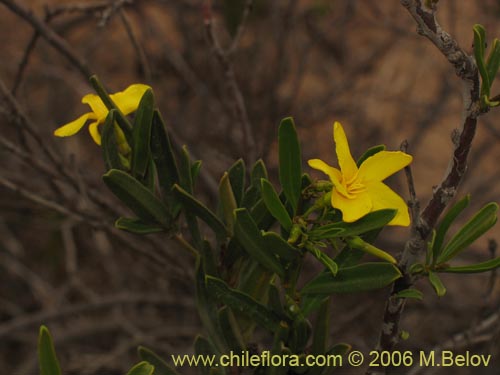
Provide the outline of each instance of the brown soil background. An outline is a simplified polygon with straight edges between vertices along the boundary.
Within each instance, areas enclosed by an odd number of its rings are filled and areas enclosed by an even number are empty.
[[[38,326],[43,322],[51,328],[65,374],[123,374],[137,359],[135,348],[142,343],[164,355],[192,353],[191,343],[200,328],[193,303],[192,258],[169,241],[154,236],[143,242],[133,236],[109,230],[118,212],[123,210],[99,180],[104,170],[99,150],[85,132],[69,139],[55,139],[51,134],[55,128],[85,112],[87,108],[78,101],[92,89],[83,75],[42,38],[33,49],[15,95],[46,144],[53,148],[78,185],[75,189],[38,171],[34,161],[48,161],[35,143],[27,140],[31,160],[24,164],[12,152],[0,149],[1,176],[73,212],[85,214],[86,221],[64,216],[0,186],[0,373],[22,375],[36,373],[36,340]],[[341,121],[351,142],[352,153],[359,156],[367,147],[382,143],[395,150],[407,138],[414,159],[413,170],[418,197],[424,205],[446,170],[452,148],[450,134],[461,122],[461,83],[450,66],[430,42],[416,34],[414,21],[398,1],[257,0],[231,62],[245,102],[256,143],[256,153],[266,161],[271,176],[276,179],[276,134],[280,118],[293,115],[301,138],[304,161],[314,156],[335,163],[331,127],[334,120]],[[212,205],[213,182],[242,154],[242,131],[231,113],[231,100],[225,89],[227,80],[205,37],[201,1],[135,1],[120,10],[108,6],[96,11],[68,10],[73,1],[25,0],[21,4],[40,17],[59,6],[66,10],[51,20],[50,25],[114,93],[137,81],[152,84],[158,104],[178,144],[187,144],[192,154],[203,161],[204,176],[197,193]],[[403,318],[403,328],[410,332],[410,339],[400,345],[400,350],[432,350],[499,310],[499,282],[489,274],[442,277],[449,292],[439,299],[424,281],[417,286],[425,292],[424,302],[409,302]],[[463,216],[468,217],[489,201],[500,201],[499,177],[500,141],[499,112],[495,110],[481,118],[466,177],[458,196],[471,192],[472,204]],[[356,350],[369,351],[376,342],[386,291],[379,292],[335,299],[332,340],[350,342]],[[491,0],[459,2],[441,0],[437,17],[444,29],[450,32],[467,52],[471,50],[473,24],[484,24],[489,38],[500,35],[500,2]],[[20,63],[33,33],[32,27],[0,3],[0,80],[13,89]],[[474,374],[495,374],[500,367],[499,319],[491,329],[456,345],[456,352],[492,353],[495,364]],[[498,224],[456,261],[465,264],[490,258],[488,240],[500,240]],[[377,245],[397,255],[409,233],[405,229],[388,228]],[[23,134],[9,116],[0,115],[0,136],[23,148]],[[216,31],[224,48],[231,42],[224,23],[222,1],[214,1]],[[388,181],[394,189],[408,196],[402,172]],[[113,208],[104,210],[95,204],[92,193],[104,199]],[[143,59],[131,41],[126,25],[142,47]],[[449,370],[429,369],[423,373],[447,374]],[[342,369],[335,373],[361,373],[365,370]],[[99,5],[99,1],[77,3],[81,6]],[[100,225],[89,226],[89,217]],[[400,369],[389,373],[409,373]]]

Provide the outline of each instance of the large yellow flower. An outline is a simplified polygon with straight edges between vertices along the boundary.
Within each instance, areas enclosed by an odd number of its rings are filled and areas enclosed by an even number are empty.
[[[82,103],[89,105],[92,111],[84,114],[77,119],[55,130],[53,135],[60,137],[65,137],[75,135],[85,125],[88,120],[94,120],[89,126],[90,134],[97,145],[101,145],[101,136],[97,126],[104,122],[109,111],[98,95],[92,94],[87,94],[82,99]],[[133,84],[123,91],[110,95],[111,99],[125,116],[137,110],[141,99],[146,90],[151,87],[143,84]]]
[[[335,168],[318,159],[313,159],[308,161],[309,166],[328,175],[334,186],[331,197],[331,205],[341,211],[345,222],[354,222],[372,211],[383,209],[398,209],[395,217],[388,225],[408,226],[410,222],[408,208],[404,200],[381,181],[389,176],[409,165],[413,157],[401,151],[381,151],[368,158],[358,167],[351,155],[348,142],[344,131],[340,123],[335,122],[333,129],[337,156],[340,169]]]

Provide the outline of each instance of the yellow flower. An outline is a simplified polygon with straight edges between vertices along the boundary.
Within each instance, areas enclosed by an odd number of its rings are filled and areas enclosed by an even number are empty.
[[[98,95],[92,94],[87,94],[82,99],[82,103],[89,105],[92,111],[84,114],[77,119],[55,130],[53,135],[60,137],[65,137],[75,135],[85,125],[88,120],[94,121],[89,126],[89,131],[95,143],[101,145],[101,136],[97,126],[104,122],[109,111]],[[146,90],[151,87],[143,84],[133,84],[123,91],[110,95],[111,99],[125,116],[137,110],[141,99]]]
[[[407,205],[403,199],[381,181],[410,164],[413,157],[401,151],[381,151],[368,158],[358,167],[351,155],[348,142],[344,131],[340,123],[335,122],[333,129],[337,156],[340,169],[335,168],[318,159],[313,159],[308,161],[309,166],[328,175],[334,186],[331,196],[331,205],[341,211],[345,222],[353,222],[373,211],[383,209],[397,209],[397,214],[388,225],[409,226],[410,220]]]

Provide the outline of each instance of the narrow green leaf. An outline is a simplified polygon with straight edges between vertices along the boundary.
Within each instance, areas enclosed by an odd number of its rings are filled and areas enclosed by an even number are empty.
[[[239,353],[246,348],[243,337],[237,322],[231,310],[225,306],[219,310],[218,317],[222,331],[224,334],[228,348],[233,351]]]
[[[39,330],[38,345],[38,357],[39,361],[40,375],[61,375],[61,371],[58,359],[54,347],[52,338],[48,329],[46,326],[42,325]]]
[[[141,219],[147,222],[158,223],[166,228],[170,228],[171,219],[171,215],[165,206],[151,191],[130,175],[120,170],[112,169],[103,176],[103,180],[110,190]]]
[[[164,196],[168,196],[174,184],[179,182],[179,174],[172,146],[167,132],[166,132],[164,123],[158,110],[155,110],[153,116],[151,134],[151,145],[150,143],[152,158],[155,164],[158,177],[158,183]],[[168,199],[167,201],[170,206],[173,203]]]
[[[447,244],[437,260],[437,264],[446,262],[457,255],[487,231],[496,223],[497,219],[498,204],[493,202],[486,205],[469,221],[465,224]]]
[[[199,175],[202,166],[202,162],[201,160],[197,160],[191,164],[191,178],[193,182],[193,186],[195,186],[195,183]]]
[[[153,375],[154,371],[155,371],[155,367],[149,363],[145,361],[142,361],[134,366],[128,371],[127,375]]]
[[[108,114],[104,123],[101,134],[101,143],[106,170],[115,169],[126,170],[121,160],[118,144],[115,133],[115,116],[116,110],[111,110]]]
[[[116,109],[115,117],[116,121],[122,130],[127,141],[131,145],[133,144],[132,131],[132,126],[127,118],[116,105],[112,100],[104,87],[101,83],[96,75],[90,76],[90,82],[97,94],[100,98],[108,110]]]
[[[245,175],[246,171],[245,164],[243,159],[239,159],[234,163],[228,171],[229,178],[233,191],[234,197],[239,208],[241,204],[243,197],[245,185]]]
[[[294,260],[302,253],[297,248],[291,245],[285,240],[281,236],[274,232],[262,232],[262,243],[264,247],[267,251],[272,252],[284,260],[289,262]]]
[[[311,353],[317,355],[323,354],[327,351],[328,343],[328,339],[330,336],[330,332],[331,302],[329,297],[323,301],[320,307],[316,318],[316,322],[314,326],[313,340],[311,348]]]
[[[328,255],[323,252],[320,252],[320,257],[317,259],[331,272],[332,276],[336,276],[338,271],[338,266],[335,261],[331,259]]]
[[[246,209],[237,209],[235,211],[236,219],[234,231],[236,237],[240,243],[251,257],[260,263],[269,270],[277,274],[282,278],[284,275],[284,270],[277,257],[264,246],[262,239],[261,234],[254,221]]]
[[[178,375],[178,373],[164,361],[164,360],[151,350],[142,346],[138,346],[138,354],[141,360],[145,361],[149,363],[154,366],[154,375]]]
[[[219,220],[215,214],[211,211],[202,203],[195,198],[189,193],[181,187],[175,184],[173,190],[175,195],[181,202],[185,208],[195,215],[201,219],[216,233],[219,238],[224,238],[229,234],[223,223]]]
[[[300,314],[299,314],[293,322],[290,333],[290,337],[289,344],[291,350],[295,353],[300,353],[304,351],[312,332],[312,327],[310,322]]]
[[[277,193],[271,183],[265,179],[261,179],[261,185],[262,197],[269,211],[273,216],[274,218],[278,220],[285,230],[290,231],[292,224],[292,220],[289,215],[285,207],[281,201]]]
[[[436,236],[433,242],[432,251],[432,261],[434,265],[441,253],[444,240],[446,234],[452,224],[464,209],[469,205],[470,201],[470,195],[468,194],[463,198],[452,206],[443,218],[436,230]]]
[[[319,309],[326,300],[330,298],[331,297],[320,294],[306,294],[301,296],[301,310],[303,315],[306,316]]]
[[[132,163],[131,168],[133,176],[140,179],[144,178],[149,162],[151,155],[150,148],[151,134],[154,106],[154,97],[151,89],[147,89],[141,98],[134,120],[133,131],[132,129],[134,143],[133,146]]]
[[[186,146],[183,146],[180,155],[178,167],[179,177],[179,184],[184,190],[190,194],[194,193],[193,192],[192,167],[191,159],[188,150]]]
[[[358,159],[357,164],[358,167],[367,159],[372,156],[379,152],[386,150],[386,146],[382,144],[383,145],[377,145],[370,148]]]
[[[200,358],[207,358],[215,356],[219,354],[215,348],[212,345],[209,340],[201,336],[197,336],[195,340],[194,347],[195,354]],[[223,369],[222,367],[209,367],[207,362],[208,365],[202,364],[197,367],[202,375],[216,375],[220,374]]]
[[[490,52],[488,56],[486,65],[490,83],[492,85],[496,77],[498,70],[500,66],[500,41],[495,38],[491,47]]]
[[[259,229],[268,230],[276,221],[267,208],[266,204],[264,202],[261,198],[250,210],[252,217]]]
[[[207,288],[206,281],[205,263],[203,259],[199,257],[196,263],[195,275],[196,295],[196,301],[197,311],[203,326],[214,344],[220,352],[224,352],[226,348],[221,327],[218,318],[218,314],[216,302],[211,295],[211,291]]]
[[[489,97],[490,93],[491,82],[490,82],[484,59],[486,38],[484,26],[477,24],[473,26],[474,40],[474,55],[478,69],[482,79],[481,94]]]
[[[224,217],[227,228],[231,237],[233,233],[234,223],[234,211],[237,207],[236,199],[235,198],[229,176],[227,172],[225,172],[219,183],[219,200],[221,204]]]
[[[350,293],[366,291],[382,288],[390,284],[397,279],[401,277],[401,273],[397,267],[390,263],[380,262],[382,263],[365,263],[351,267],[343,268],[339,269],[336,276],[333,276],[331,272],[324,272],[305,285],[300,293],[304,294],[325,294],[327,295],[335,293]]]
[[[410,298],[414,299],[423,300],[423,293],[420,291],[416,289],[412,288],[408,289],[406,289],[402,290],[395,294],[395,297],[398,298]]]
[[[276,315],[280,316],[284,316],[285,314],[283,306],[281,300],[280,292],[277,286],[273,283],[269,284],[269,299],[268,306],[274,311]]]
[[[251,175],[251,184],[257,187],[261,187],[261,179],[263,178],[268,179],[268,175],[266,167],[262,159],[259,159],[254,165],[252,168]]]
[[[254,300],[252,297],[237,290],[230,288],[223,280],[207,275],[206,278],[206,282],[207,290],[217,299],[228,306],[234,311],[245,315],[254,320],[258,324],[269,331],[273,332],[278,331],[280,319],[276,314],[265,306]]]
[[[449,267],[441,269],[436,270],[436,272],[451,273],[462,273],[466,274],[475,273],[479,273],[494,270],[500,267],[500,257],[491,260],[475,264],[465,266]]]
[[[116,228],[137,234],[146,234],[162,232],[166,229],[158,225],[147,223],[140,219],[136,218],[131,218],[121,217],[115,221],[115,226]]]
[[[360,219],[352,223],[341,222],[329,224],[316,228],[309,232],[310,238],[317,240],[338,237],[358,236],[366,233],[370,231],[384,227],[388,223],[395,217],[397,210],[389,209],[384,209],[371,212]]]
[[[428,277],[429,281],[435,290],[437,295],[440,297],[444,296],[446,292],[446,289],[443,284],[440,278],[434,272],[430,271],[429,272]]]
[[[394,264],[398,264],[397,263],[396,259],[390,254],[384,251],[365,241],[359,237],[355,236],[355,237],[346,238],[346,242],[351,248],[360,250],[364,252]]]
[[[294,123],[292,118],[289,117],[282,120],[279,129],[278,141],[279,147],[279,177],[282,188],[287,199],[291,203],[294,215],[297,211],[298,203],[301,193],[301,178],[302,174],[301,157],[301,152],[299,142]]]

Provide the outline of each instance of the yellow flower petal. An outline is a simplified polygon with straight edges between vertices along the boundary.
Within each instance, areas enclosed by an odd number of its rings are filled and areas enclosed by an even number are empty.
[[[86,122],[89,118],[90,113],[86,113],[75,120],[60,127],[54,131],[54,135],[60,137],[64,137],[71,136],[77,133],[84,126]]]
[[[334,139],[336,146],[336,152],[340,168],[346,184],[353,179],[357,175],[358,169],[356,163],[352,157],[346,135],[340,123],[335,121],[334,126]]]
[[[323,161],[319,159],[312,159],[308,161],[308,165],[312,168],[320,171],[328,175],[330,179],[334,185],[336,189],[340,191],[342,194],[347,195],[347,192],[344,186],[341,184],[342,176],[341,172],[336,168],[330,166]]]
[[[365,160],[361,165],[359,169],[359,179],[366,183],[370,182],[381,181],[410,164],[412,160],[412,156],[400,151],[381,151]]]
[[[397,194],[382,182],[374,182],[367,185],[367,193],[371,198],[373,204],[372,211],[383,209],[398,209],[397,213],[395,217],[388,225],[408,226],[410,223],[410,218],[406,202]]]
[[[95,117],[99,122],[103,122],[109,112],[107,108],[98,95],[92,94],[86,94],[82,99],[82,103],[87,104],[90,106],[93,112]]]
[[[97,121],[90,124],[88,129],[91,136],[94,141],[97,145],[101,145],[101,136],[98,129],[99,121]]]
[[[142,84],[133,84],[123,91],[115,94],[110,95],[110,97],[117,106],[122,112],[123,114],[127,115],[135,111],[138,107],[141,99],[146,90],[150,88],[150,86]]]
[[[343,221],[348,222],[353,222],[359,219],[364,216],[372,210],[372,201],[369,195],[365,192],[358,194],[353,198],[347,198],[334,189],[332,192],[332,197],[331,202],[333,207],[339,209],[342,213]]]

